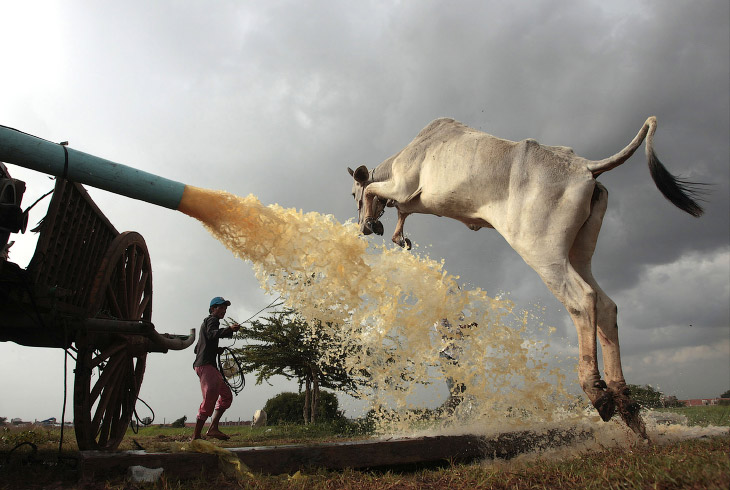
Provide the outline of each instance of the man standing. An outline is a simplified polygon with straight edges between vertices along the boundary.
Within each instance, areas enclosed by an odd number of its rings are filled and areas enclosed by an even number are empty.
[[[218,343],[220,338],[231,338],[234,332],[240,330],[240,325],[234,323],[231,327],[220,328],[220,320],[224,318],[230,302],[221,297],[215,297],[210,301],[209,314],[201,325],[199,338],[195,349],[196,357],[193,367],[199,378],[203,399],[197,414],[193,439],[200,439],[203,427],[208,417],[212,415],[211,424],[206,434],[207,436],[223,440],[228,440],[229,436],[220,431],[218,425],[222,414],[231,406],[233,395],[216,366],[216,362],[219,351]]]
[[[465,333],[479,325],[477,323],[452,325],[445,317],[437,325],[437,330],[441,333],[443,346],[439,353],[440,357],[446,359],[446,363],[458,367],[461,355],[464,349],[464,341]],[[443,406],[452,414],[465,398],[466,385],[463,381],[456,382],[453,377],[447,375],[446,380],[446,384],[449,392],[449,396]],[[455,372],[452,367],[446,371]]]

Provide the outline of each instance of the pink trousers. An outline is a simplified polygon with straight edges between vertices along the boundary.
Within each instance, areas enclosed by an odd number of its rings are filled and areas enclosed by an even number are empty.
[[[203,400],[199,408],[197,416],[197,420],[205,420],[213,414],[214,409],[219,410],[226,410],[231,406],[233,397],[231,390],[225,382],[220,371],[210,364],[193,368],[199,377]]]

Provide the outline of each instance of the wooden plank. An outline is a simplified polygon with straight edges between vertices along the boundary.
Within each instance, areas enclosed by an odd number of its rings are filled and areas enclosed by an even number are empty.
[[[444,436],[371,441],[365,441],[287,446],[251,447],[233,449],[241,461],[253,471],[270,474],[292,473],[305,468],[323,468],[334,470],[349,468],[358,469],[435,462],[446,460],[467,461],[483,455],[480,437],[468,436]]]
[[[297,445],[228,448],[252,471],[265,474],[293,473],[301,469],[323,468],[328,470],[380,468],[396,466],[445,462],[463,463],[486,458],[499,458],[508,459],[525,452],[568,444],[591,437],[590,431],[552,429],[544,432],[524,431],[503,433],[490,437],[470,435],[441,436]],[[124,474],[129,466],[139,465],[151,468],[164,468],[166,476],[184,479],[205,476],[218,472],[217,456],[203,453],[147,453],[143,451],[131,451],[116,453],[85,451],[81,453],[81,477],[86,480],[93,479],[94,475],[107,476]]]

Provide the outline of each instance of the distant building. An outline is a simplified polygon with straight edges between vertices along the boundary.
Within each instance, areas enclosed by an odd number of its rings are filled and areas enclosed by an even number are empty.
[[[707,398],[705,399],[697,399],[679,400],[679,402],[684,404],[684,405],[689,407],[696,406],[702,406],[717,405],[722,398]]]

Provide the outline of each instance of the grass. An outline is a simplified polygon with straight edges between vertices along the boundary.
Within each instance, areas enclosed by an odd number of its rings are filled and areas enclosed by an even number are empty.
[[[688,425],[692,425],[705,427],[710,425],[717,426],[730,426],[730,405],[716,405],[712,406],[681,407],[662,409],[656,409],[660,411],[677,413],[687,417]]]
[[[223,427],[224,431],[232,437],[229,441],[217,442],[221,447],[239,447],[269,445],[296,444],[330,441],[343,441],[360,439],[368,435],[357,424],[346,422],[307,425],[288,424],[257,428],[246,426],[235,426]],[[121,451],[139,449],[138,444],[149,452],[170,452],[172,444],[190,441],[193,429],[189,427],[179,428],[154,426],[141,427],[136,433],[130,429],[118,449]],[[60,440],[60,428],[40,426],[22,427],[0,427],[0,457],[21,442],[33,443],[39,450],[57,450]],[[73,453],[78,451],[73,428],[65,428],[63,450]]]
[[[554,459],[538,459],[520,462],[478,463],[404,472],[328,471],[321,470],[293,475],[269,476],[256,476],[241,482],[229,479],[180,481],[164,477],[154,484],[128,483],[121,479],[81,483],[69,458],[77,454],[72,430],[65,430],[64,453],[58,455],[59,429],[34,428],[28,430],[0,428],[0,489],[37,488],[141,489],[202,490],[211,488],[230,489],[238,488],[323,490],[336,489],[425,489],[448,488],[541,489],[545,488],[590,489],[725,489],[730,488],[730,436],[689,440],[671,444],[617,448]],[[311,426],[287,425],[253,429],[249,427],[228,427],[224,430],[233,436],[226,446],[267,445],[346,440],[363,436],[342,425],[319,424]],[[133,445],[133,439],[150,451],[167,451],[176,441],[188,441],[192,428],[147,427],[134,434],[130,430],[120,449],[130,449]],[[671,410],[687,416],[691,424],[730,426],[727,407],[693,407]],[[38,450],[26,444],[9,453],[18,443],[32,442]]]

